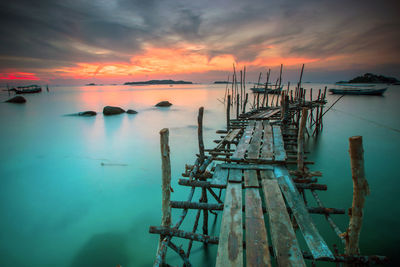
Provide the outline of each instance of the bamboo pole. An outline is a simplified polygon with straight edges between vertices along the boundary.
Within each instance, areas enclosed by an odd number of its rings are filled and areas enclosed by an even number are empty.
[[[242,110],[243,108],[243,73],[241,69],[240,71],[240,104]]]
[[[352,177],[353,183],[353,195],[352,212],[350,218],[349,227],[345,235],[346,239],[346,243],[345,250],[346,255],[350,255],[359,254],[359,238],[362,226],[363,210],[365,202],[365,197],[370,194],[368,182],[365,177],[364,164],[364,153],[362,141],[362,136],[354,136],[349,138],[349,150],[351,162]]]
[[[242,113],[244,114],[246,111],[246,107],[248,100],[248,93],[246,93],[245,96],[245,100],[244,101]]]
[[[298,134],[298,138],[297,141],[298,145],[297,162],[298,171],[303,172],[304,172],[304,135],[305,127],[307,119],[308,112],[307,108],[304,108],[303,107],[301,116],[302,116]]]

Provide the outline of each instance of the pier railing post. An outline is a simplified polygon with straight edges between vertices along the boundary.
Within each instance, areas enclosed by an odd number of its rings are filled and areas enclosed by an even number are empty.
[[[352,210],[350,218],[349,227],[346,233],[346,240],[345,253],[348,255],[352,255],[359,254],[359,236],[361,231],[363,214],[363,208],[365,203],[365,199],[366,195],[369,195],[369,186],[367,181],[365,177],[364,164],[364,160],[362,140],[362,136],[354,136],[349,138],[350,147],[349,150],[351,162],[352,177],[353,183],[353,197]]]
[[[170,153],[169,144],[169,131],[166,127],[160,131],[160,146],[161,150],[162,172],[162,217],[161,226],[170,227],[171,223],[171,209],[170,205],[171,175]],[[163,235],[160,235],[160,239],[158,249],[159,250],[162,241],[164,237]],[[159,253],[157,250],[157,256]]]
[[[236,108],[236,119],[239,119],[239,110],[240,106],[239,99],[240,95],[238,94],[237,93],[237,98],[236,105],[237,103]]]
[[[307,120],[308,113],[308,109],[307,108],[303,108],[301,114],[301,120],[299,129],[298,134],[298,138],[297,143],[298,147],[297,158],[298,171],[303,172],[304,172],[304,133]]]

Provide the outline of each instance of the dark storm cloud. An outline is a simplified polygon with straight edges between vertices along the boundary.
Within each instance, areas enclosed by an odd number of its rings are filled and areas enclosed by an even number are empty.
[[[131,56],[141,51],[145,44],[160,47],[172,47],[181,42],[203,45],[202,53],[207,54],[210,58],[224,54],[232,54],[240,61],[250,61],[255,59],[261,50],[266,50],[270,46],[280,46],[281,56],[323,58],[339,54],[366,52],[379,54],[391,54],[399,58],[400,39],[397,32],[400,25],[398,13],[400,11],[398,1],[327,1],[305,0],[300,2],[295,0],[275,1],[256,0],[250,1],[219,1],[147,0],[90,1],[78,0],[67,1],[49,0],[32,1],[26,0],[10,0],[0,2],[0,68],[43,67],[69,66],[76,62],[129,62]]]

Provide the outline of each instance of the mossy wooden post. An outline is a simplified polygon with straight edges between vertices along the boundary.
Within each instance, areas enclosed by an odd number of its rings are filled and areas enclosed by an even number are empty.
[[[203,162],[205,157],[204,152],[203,132],[203,121],[204,107],[200,107],[199,109],[198,118],[198,135],[199,153],[200,155],[199,164],[200,166]]]
[[[170,227],[171,223],[171,214],[170,199],[171,177],[170,151],[169,146],[169,131],[166,127],[160,131],[160,143],[161,151],[162,173],[162,218],[161,225],[166,227]],[[160,235],[159,247],[160,249],[161,242],[164,237],[163,235]],[[158,251],[157,254],[158,256]]]
[[[300,172],[304,172],[304,132],[308,114],[308,112],[307,108],[303,108],[302,111],[301,116],[301,120],[298,135],[297,145],[298,145],[297,159],[298,171]]]
[[[230,129],[230,115],[231,99],[231,95],[228,95],[227,100],[227,111],[226,115],[227,119],[227,131],[231,130]]]
[[[345,253],[348,255],[352,255],[359,254],[359,236],[361,231],[363,214],[363,209],[365,201],[365,197],[369,194],[369,186],[367,181],[365,177],[364,165],[364,161],[362,140],[362,136],[354,136],[349,138],[349,150],[351,162],[352,177],[353,183],[353,197],[352,210],[350,218],[349,227],[346,233],[346,240]]]

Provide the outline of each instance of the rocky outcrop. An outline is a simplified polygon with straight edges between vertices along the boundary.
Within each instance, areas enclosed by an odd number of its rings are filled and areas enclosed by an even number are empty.
[[[134,110],[130,109],[129,109],[125,112],[128,114],[137,114],[138,112]]]
[[[103,114],[107,116],[110,115],[115,115],[123,113],[125,113],[125,110],[119,107],[107,106],[103,108]]]
[[[21,104],[26,102],[26,99],[22,96],[16,96],[12,98],[5,101],[5,102],[12,103],[16,103]]]
[[[91,116],[95,116],[98,114],[94,111],[82,111],[84,112],[80,112],[79,111],[78,116],[90,117]]]
[[[162,101],[158,103],[154,106],[159,107],[168,107],[172,105],[173,104],[168,101]]]

